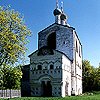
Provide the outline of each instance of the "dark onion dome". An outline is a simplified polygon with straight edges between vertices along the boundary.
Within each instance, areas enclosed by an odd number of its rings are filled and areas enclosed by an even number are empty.
[[[61,14],[61,10],[57,8],[56,8],[53,13],[55,15],[53,16],[60,15]]]
[[[60,17],[62,19],[60,20],[64,20],[67,19],[65,14],[63,12]]]

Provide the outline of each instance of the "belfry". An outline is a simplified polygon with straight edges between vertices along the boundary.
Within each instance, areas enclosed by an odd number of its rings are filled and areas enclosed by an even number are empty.
[[[54,97],[59,96],[63,97],[73,95],[78,95],[82,94],[82,46],[79,38],[74,28],[69,25],[67,21],[68,19],[67,15],[65,15],[63,8],[63,2],[61,8],[59,8],[58,1],[59,0],[56,0],[56,7],[53,13],[55,17],[55,22],[51,25],[44,29],[38,33],[38,50],[29,55],[30,61],[30,65],[25,66],[25,69],[29,70],[27,72],[29,76],[27,83],[24,79],[25,76],[23,74],[22,88],[22,92],[24,95],[23,91],[30,92],[30,95],[33,96],[44,96],[49,97],[47,96],[52,96]],[[30,91],[26,90],[28,89],[27,86],[28,86]]]

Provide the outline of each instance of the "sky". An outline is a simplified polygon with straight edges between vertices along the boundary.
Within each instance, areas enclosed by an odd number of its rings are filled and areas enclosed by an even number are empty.
[[[92,65],[95,67],[99,66],[100,58],[100,0],[58,0],[59,1],[59,5],[61,5],[61,1],[65,2],[64,3],[64,11],[68,17],[68,24],[70,24],[70,26],[74,27],[79,37],[83,47],[83,59],[86,59],[90,61],[91,65]],[[0,6],[6,6],[10,5],[11,9],[15,9],[14,10],[19,12],[22,16],[24,16],[25,23],[32,33],[32,36],[28,38],[30,42],[27,45],[28,50],[26,54],[27,63],[29,60],[27,56],[33,52],[38,49],[38,32],[55,22],[55,18],[53,14],[53,10],[55,9],[56,1],[56,0],[0,0]]]

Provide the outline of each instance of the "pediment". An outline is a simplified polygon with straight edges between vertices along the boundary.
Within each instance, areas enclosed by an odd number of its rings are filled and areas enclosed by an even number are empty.
[[[54,53],[53,49],[51,49],[46,46],[43,47],[38,50],[38,54],[36,55],[41,56],[50,55],[54,55]]]

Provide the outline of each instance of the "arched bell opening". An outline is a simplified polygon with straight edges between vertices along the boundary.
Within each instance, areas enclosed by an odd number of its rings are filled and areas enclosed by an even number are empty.
[[[48,48],[52,49],[56,49],[56,32],[54,32],[50,34],[47,39],[47,44]]]

